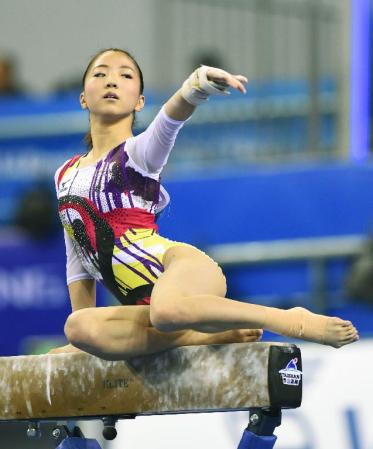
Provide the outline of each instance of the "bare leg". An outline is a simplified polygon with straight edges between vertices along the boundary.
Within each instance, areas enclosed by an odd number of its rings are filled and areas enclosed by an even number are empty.
[[[121,306],[117,307],[109,307],[80,309],[69,316],[65,326],[65,332],[71,344],[53,351],[51,353],[71,352],[84,351],[108,360],[119,360],[128,357],[153,353],[181,346],[194,345],[219,344],[241,342],[252,342],[260,340],[263,331],[253,329],[233,330],[211,334],[204,333],[192,330],[183,330],[165,333],[156,329],[151,325],[149,317],[150,313],[150,306]]]
[[[328,317],[314,314],[303,308],[296,308],[285,310],[240,302],[225,298],[226,288],[224,275],[216,263],[197,249],[176,246],[169,249],[164,256],[165,271],[155,284],[152,294],[150,317],[155,327],[164,331],[172,331],[182,329],[192,329],[204,332],[215,332],[229,329],[262,328],[287,336],[339,347],[352,342],[358,339],[357,331],[351,323],[334,317]]]

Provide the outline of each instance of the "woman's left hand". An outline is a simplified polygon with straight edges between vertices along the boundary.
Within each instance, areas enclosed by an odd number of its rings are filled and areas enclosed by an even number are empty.
[[[244,84],[248,82],[248,80],[245,76],[241,75],[233,75],[221,69],[212,67],[207,67],[206,75],[208,80],[216,83],[217,84],[222,86],[222,88],[232,87],[238,89],[241,93],[246,93],[246,90]]]

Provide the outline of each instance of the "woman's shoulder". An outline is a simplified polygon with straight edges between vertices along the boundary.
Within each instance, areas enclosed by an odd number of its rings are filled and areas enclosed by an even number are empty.
[[[76,154],[64,162],[56,169],[54,177],[55,179],[56,187],[58,187],[67,169],[74,165],[74,163],[83,155],[79,154]]]

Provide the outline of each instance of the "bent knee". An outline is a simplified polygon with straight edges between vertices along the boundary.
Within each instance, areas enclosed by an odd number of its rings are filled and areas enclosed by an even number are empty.
[[[83,345],[87,345],[91,347],[97,347],[99,343],[99,332],[97,318],[94,316],[93,309],[87,308],[78,310],[69,315],[64,327],[64,331],[67,338],[74,346],[79,347]]]
[[[153,326],[158,330],[164,332],[169,332],[188,328],[188,326],[190,319],[184,299],[181,296],[179,292],[175,291],[173,292],[169,290],[168,292],[164,292],[164,296],[160,299],[156,294],[152,295],[150,310],[150,320]]]

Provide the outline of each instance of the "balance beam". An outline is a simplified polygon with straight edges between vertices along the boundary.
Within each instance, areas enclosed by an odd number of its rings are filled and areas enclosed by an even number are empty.
[[[300,406],[302,389],[301,360],[300,350],[295,345],[259,342],[219,345],[182,347],[151,355],[130,358],[123,361],[106,361],[85,353],[6,357],[0,358],[0,421],[37,421],[73,419],[86,419],[114,415],[119,418],[131,415],[150,415],[172,413],[190,413],[220,411],[249,410],[254,407],[263,408],[294,408]]]

